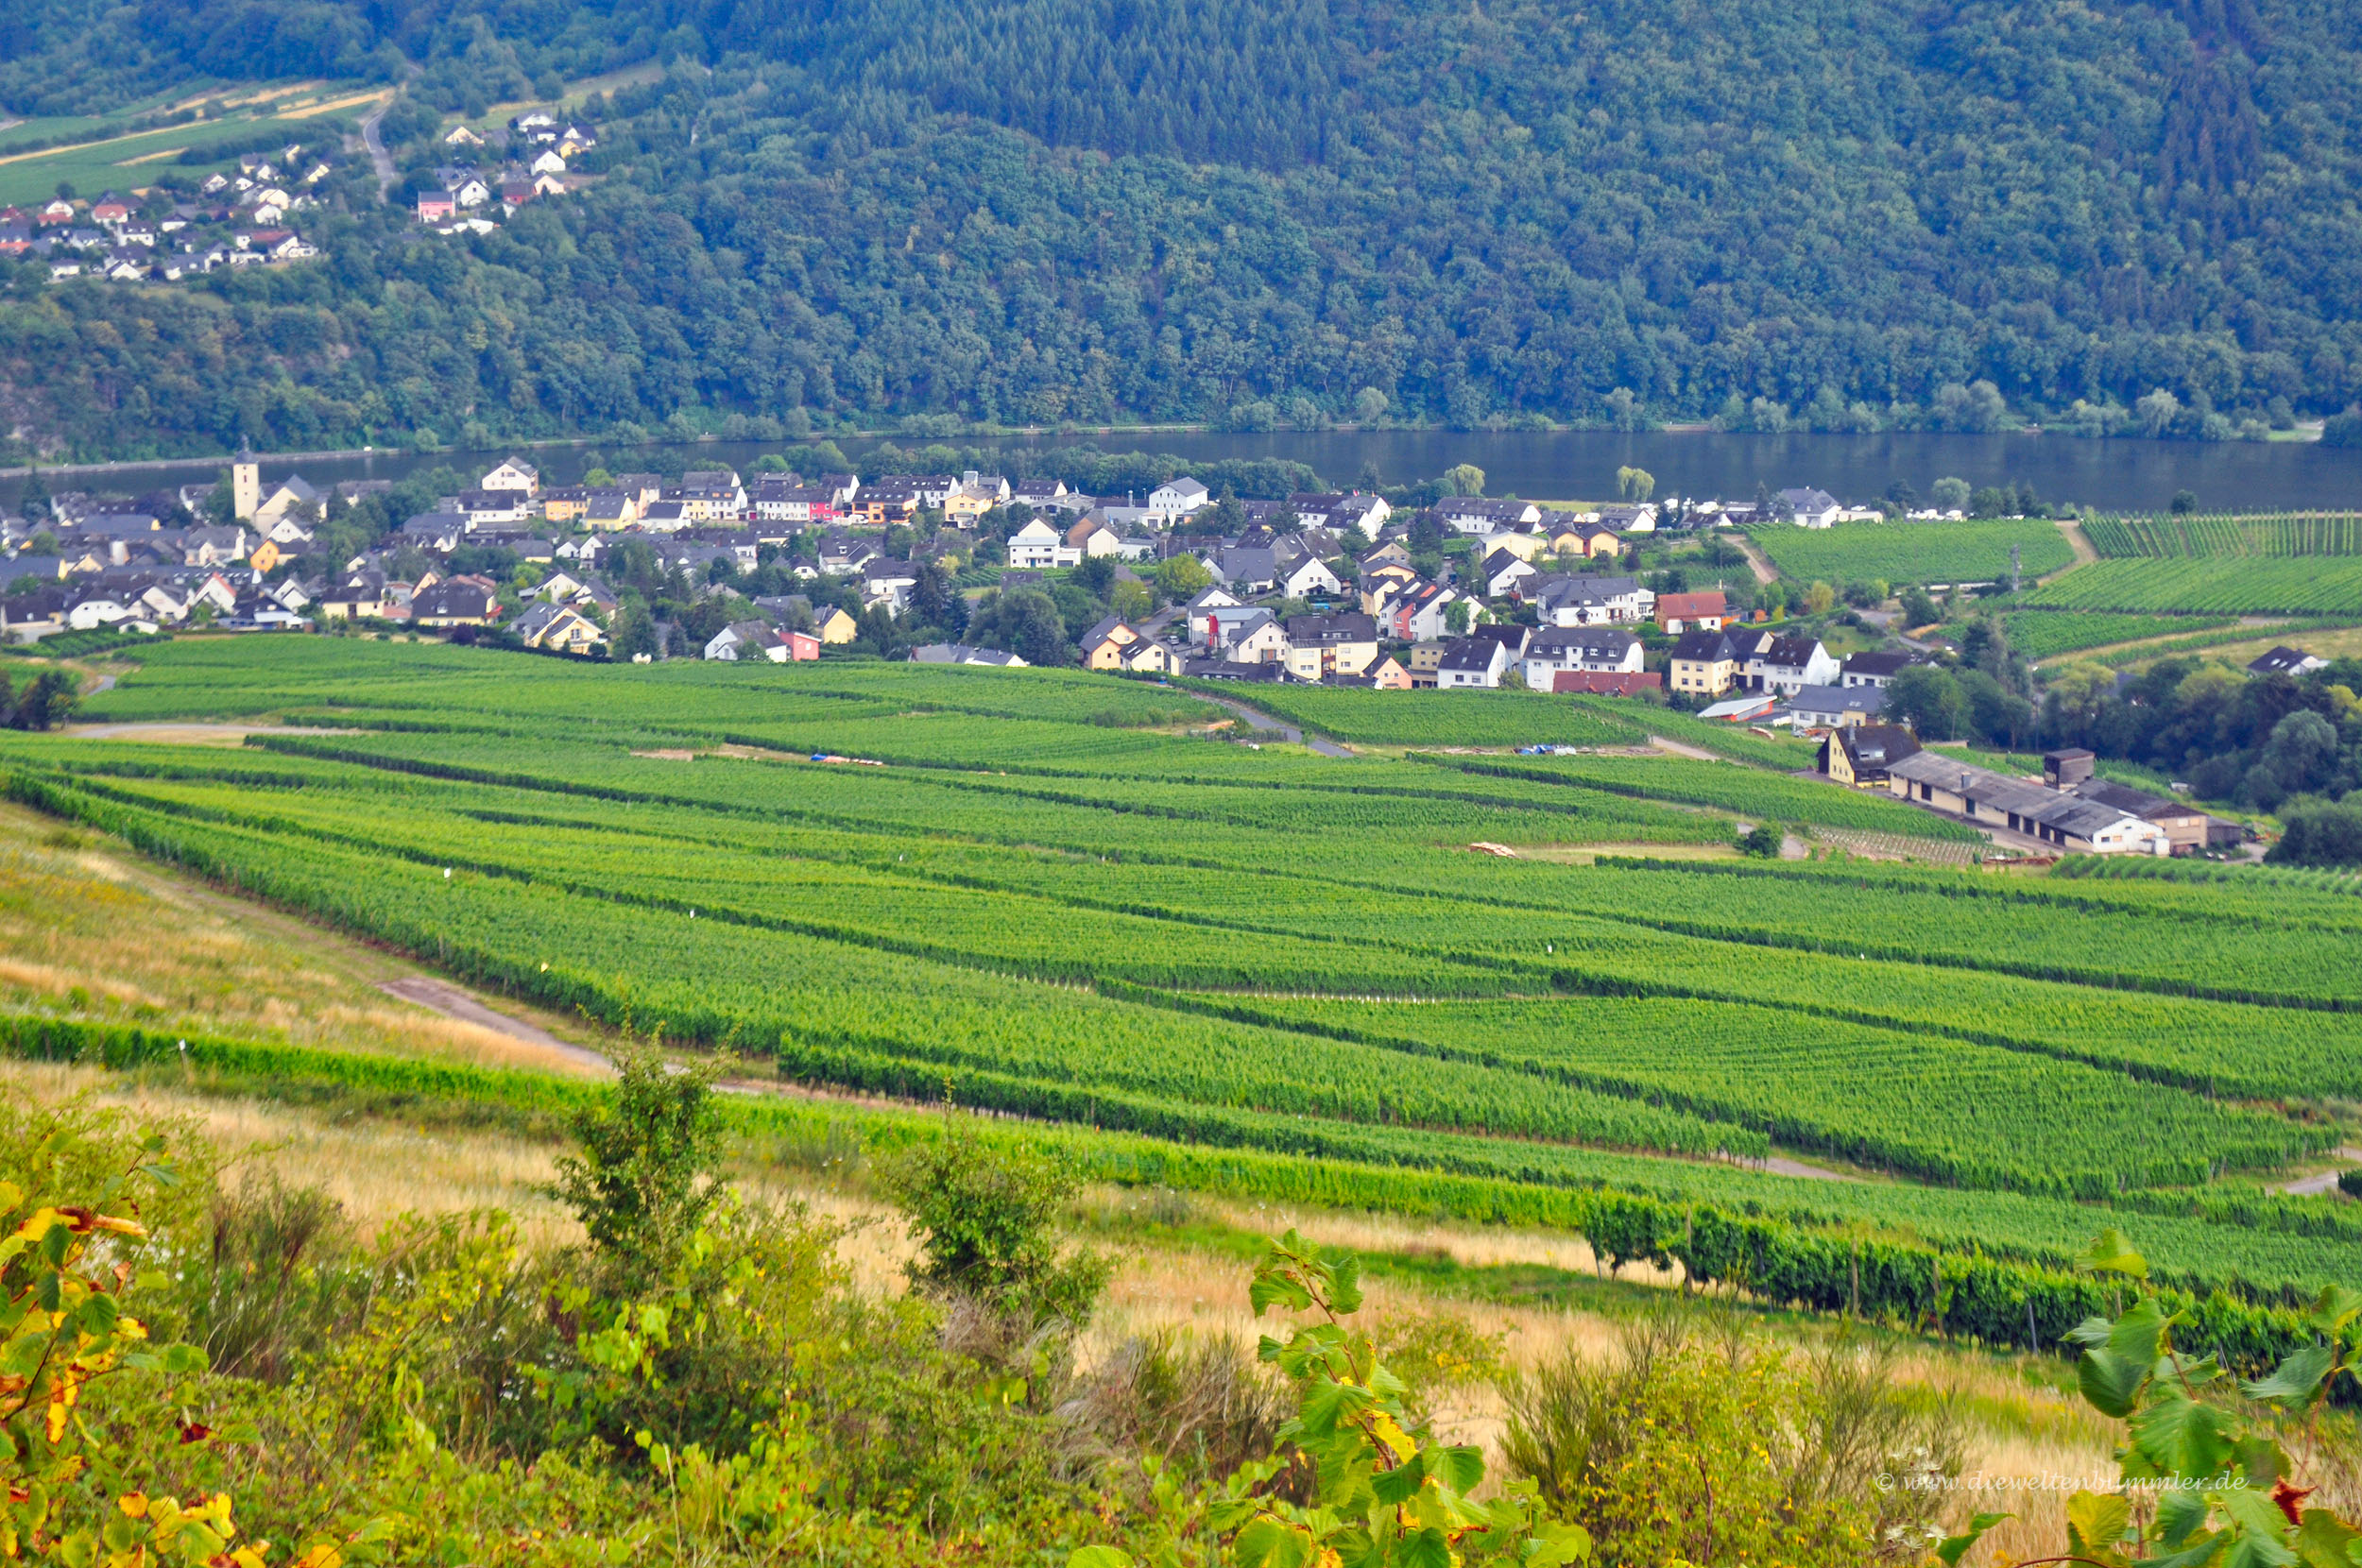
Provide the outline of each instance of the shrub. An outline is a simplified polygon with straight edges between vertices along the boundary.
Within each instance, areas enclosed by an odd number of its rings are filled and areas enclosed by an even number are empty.
[[[908,1267],[915,1285],[970,1297],[1036,1324],[1055,1321],[1077,1324],[1087,1321],[1111,1270],[1107,1262],[1086,1251],[1061,1261],[1052,1221],[1079,1185],[1073,1172],[1031,1150],[1000,1151],[964,1134],[957,1114],[948,1110],[940,1137],[910,1147],[878,1168],[879,1185],[906,1216],[922,1255]]]

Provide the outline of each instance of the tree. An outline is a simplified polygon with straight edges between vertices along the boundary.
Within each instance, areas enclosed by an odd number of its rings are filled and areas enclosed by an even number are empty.
[[[1938,478],[1931,486],[1931,500],[1935,509],[1945,512],[1965,511],[1970,503],[1972,492],[1967,481],[1955,476]]]
[[[1903,722],[1924,740],[1945,741],[1959,738],[1967,721],[1966,704],[1958,680],[1947,671],[1933,665],[1913,665],[1901,671],[1888,688],[1886,711]]]
[[[646,1268],[693,1233],[721,1196],[718,1133],[710,1100],[715,1071],[710,1063],[683,1067],[648,1051],[627,1050],[615,1054],[616,1082],[606,1098],[574,1113],[571,1125],[579,1151],[557,1161],[557,1195],[579,1218],[593,1247],[626,1273]]]
[[[968,1296],[1033,1323],[1054,1321],[1079,1325],[1087,1321],[1110,1274],[1110,1264],[1087,1250],[1062,1260],[1053,1222],[1080,1185],[1073,1167],[1028,1150],[996,1148],[947,1104],[941,1133],[879,1163],[878,1185],[902,1212],[921,1253],[906,1269],[916,1285]]]
[[[1443,482],[1448,494],[1469,497],[1482,497],[1486,481],[1484,470],[1471,464],[1463,463],[1446,469],[1443,476]]]
[[[1635,467],[1619,467],[1617,472],[1618,496],[1628,502],[1644,503],[1652,499],[1655,481],[1650,471]]]
[[[1827,582],[1816,580],[1807,588],[1804,603],[1806,613],[1817,616],[1825,614],[1835,605],[1836,592]]]
[[[44,670],[20,693],[11,697],[7,675],[0,672],[0,706],[6,706],[8,725],[22,730],[46,731],[65,722],[80,700],[79,680],[65,670]]]
[[[1388,409],[1388,399],[1383,392],[1373,386],[1364,386],[1355,395],[1354,411],[1357,421],[1364,425],[1373,424],[1384,417]]]
[[[1752,858],[1777,859],[1783,847],[1784,834],[1780,828],[1771,823],[1758,823],[1737,839],[1737,846],[1742,853]]]
[[[2291,807],[2282,815],[2283,837],[2266,852],[2265,859],[2269,863],[2312,866],[2362,866],[2362,804],[2351,800],[2339,803],[2313,802]]]
[[[1212,575],[1203,562],[1191,555],[1177,554],[1159,563],[1153,572],[1155,583],[1170,601],[1185,602],[1212,584]]]
[[[2197,512],[2199,503],[2197,495],[2189,489],[2180,489],[2175,492],[2169,503],[2170,513],[2175,516],[2186,516]]]

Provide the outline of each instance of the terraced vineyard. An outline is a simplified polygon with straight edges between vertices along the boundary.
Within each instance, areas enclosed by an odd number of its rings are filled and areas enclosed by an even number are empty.
[[[1344,1161],[1514,1196],[1607,1186],[2052,1262],[2113,1202],[2172,1278],[2273,1291],[2362,1270],[2362,1236],[2323,1235],[2302,1204],[2231,1214],[2163,1190],[2267,1175],[2353,1138],[2336,1107],[2362,1099],[2362,901],[2326,881],[2009,877],[1965,869],[1711,860],[1744,817],[1948,846],[1963,836],[1893,802],[1786,775],[1789,747],[1768,744],[1767,766],[1624,755],[1446,755],[1500,735],[1628,744],[1655,713],[1522,695],[1275,692],[1269,705],[1328,733],[1412,735],[1413,755],[1334,758],[1190,737],[1214,712],[1175,690],[1064,672],[908,671],[878,666],[604,668],[446,647],[289,639],[175,641],[89,705],[90,719],[276,719],[299,725],[226,750],[8,733],[0,756],[10,793],[238,889],[414,953],[457,975],[639,1034],[733,1049],[791,1080],[923,1099],[940,1097],[1136,1135],[1183,1160],[1195,1143],[1271,1161]],[[1859,1167],[1857,1181],[1815,1182],[1734,1168],[1783,1149]],[[1599,847],[1592,866],[1552,852]]]
[[[2025,606],[2141,613],[2267,614],[2362,616],[2362,559],[2205,557],[2171,559],[2104,559],[2079,568],[2028,592],[2021,601]]]
[[[2096,518],[2082,523],[2085,535],[2101,557],[2308,556],[2362,556],[2362,515],[2351,512],[2306,512],[2301,513]]]
[[[2207,631],[2236,624],[2234,618],[2064,610],[2011,611],[2003,618],[2011,649],[2028,659],[2041,660],[2067,653],[2140,639]]]
[[[1916,584],[2008,581],[2011,546],[2019,548],[2022,573],[2027,580],[2068,565],[2075,556],[2057,525],[2040,518],[1936,521],[1845,522],[1824,529],[1806,529],[1777,522],[1750,528],[1750,536],[1784,576],[1802,583],[1820,579],[1835,585],[1876,578],[1897,587]]]

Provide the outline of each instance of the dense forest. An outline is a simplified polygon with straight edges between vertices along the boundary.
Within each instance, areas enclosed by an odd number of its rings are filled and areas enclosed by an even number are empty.
[[[0,293],[0,409],[19,449],[79,455],[688,427],[796,434],[887,418],[954,423],[1190,419],[1246,428],[1410,418],[1468,425],[1716,418],[1727,428],[1987,428],[2023,418],[2086,433],[2229,438],[2362,399],[2362,257],[2354,251],[2362,20],[2326,0],[1837,0],[1806,9],[1720,0],[1466,7],[1437,0],[27,0],[0,20],[0,108],[20,115],[85,112],[205,77],[328,76],[406,84],[387,128],[411,181],[432,169],[436,115],[556,94],[566,81],[656,61],[663,76],[592,97],[603,138],[586,192],[524,210],[497,235],[436,237],[384,205],[357,159],[319,232],[323,264],[216,277],[196,291],[51,284],[29,264]]]

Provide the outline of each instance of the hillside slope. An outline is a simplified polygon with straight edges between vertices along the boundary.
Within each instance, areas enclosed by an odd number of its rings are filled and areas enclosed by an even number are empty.
[[[396,77],[418,60],[417,101],[471,110],[660,55],[671,74],[609,100],[596,189],[471,243],[419,234],[351,181],[326,266],[219,280],[225,311],[168,294],[18,282],[0,308],[0,348],[26,435],[87,451],[312,442],[469,426],[489,435],[663,422],[929,413],[1016,422],[1141,417],[1260,425],[1368,416],[1620,420],[1719,415],[1735,426],[1983,428],[1998,411],[1960,389],[1988,379],[2014,409],[2109,425],[2159,386],[2179,401],[2148,424],[2201,434],[2205,418],[2334,411],[2362,393],[2362,264],[2339,239],[2355,222],[2354,18],[2317,0],[2071,6],[2060,0],[1833,0],[1802,9],[1741,3],[1449,6],[1438,0],[1183,6],[1178,0],[614,1],[564,10],[249,0],[186,9],[47,0],[0,27],[0,107],[56,113],[240,67]],[[273,46],[230,59],[214,40],[238,29]]]

